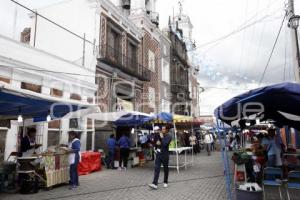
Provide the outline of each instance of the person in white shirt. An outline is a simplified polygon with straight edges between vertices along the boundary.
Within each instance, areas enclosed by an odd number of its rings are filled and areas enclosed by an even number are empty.
[[[206,144],[206,148],[208,155],[209,157],[210,155],[211,149],[211,145],[213,141],[213,137],[211,133],[207,132],[206,133],[204,137],[204,143]]]

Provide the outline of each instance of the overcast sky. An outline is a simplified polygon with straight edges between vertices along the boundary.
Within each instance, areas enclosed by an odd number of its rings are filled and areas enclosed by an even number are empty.
[[[183,0],[183,12],[189,15],[194,26],[193,35],[197,43],[198,49],[198,54],[201,59],[200,84],[205,88],[205,92],[201,96],[201,114],[211,114],[216,107],[234,96],[256,87],[284,81],[293,81],[294,77],[292,61],[290,33],[285,21],[273,55],[265,76],[261,85],[258,84],[268,60],[270,53],[278,32],[285,13],[285,1],[279,0]],[[163,0],[158,7],[161,15],[172,14],[174,8],[175,14],[178,10],[178,0]],[[239,29],[248,25],[249,27],[224,39],[209,45],[204,45],[210,42],[227,35]],[[299,1],[295,1],[295,8],[296,14],[300,14]],[[166,17],[161,18],[162,24],[168,23]]]
[[[200,63],[200,85],[206,89],[201,95],[201,114],[211,114],[216,107],[225,101],[232,97],[248,90],[259,86],[258,82],[261,78],[262,74],[267,62],[273,45],[284,15],[284,0],[183,0],[183,13],[189,15],[194,26],[193,35],[196,42]],[[291,44],[290,33],[285,22],[268,69],[261,85],[294,80],[291,49]],[[0,5],[0,34],[12,35],[14,7],[10,0],[1,0]],[[167,25],[168,20],[168,16],[178,13],[178,0],[158,0],[157,8],[160,14],[160,24],[161,28]],[[43,7],[63,0],[19,0],[19,2],[31,8],[36,8]],[[22,21],[18,20],[17,24],[29,23],[27,12],[18,11],[18,19],[22,17]],[[299,1],[295,1],[295,8],[296,14],[300,14],[300,5]],[[250,26],[241,31],[236,31],[246,26]],[[222,37],[224,37],[216,42],[208,43]],[[233,32],[238,32],[234,34],[229,34]],[[229,36],[224,39],[225,35]]]

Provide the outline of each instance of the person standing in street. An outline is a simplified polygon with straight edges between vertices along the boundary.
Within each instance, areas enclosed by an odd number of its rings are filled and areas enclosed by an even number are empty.
[[[168,132],[168,130],[166,127],[162,127],[162,131],[160,134],[161,140],[158,140],[155,144],[161,147],[161,151],[159,153],[157,150],[156,154],[155,165],[154,176],[152,184],[149,184],[149,187],[153,189],[157,189],[158,187],[158,181],[160,172],[161,164],[163,164],[164,172],[164,183],[163,187],[166,188],[168,187],[168,182],[169,166],[169,145],[172,139]]]
[[[117,169],[122,170],[127,170],[127,166],[129,154],[130,148],[130,141],[127,135],[124,133],[120,139],[119,138],[118,144],[120,147],[120,153],[119,168]],[[123,162],[123,166],[122,168],[122,164]]]
[[[285,148],[281,138],[279,134],[277,136],[276,131],[276,130],[272,128],[268,129],[268,137],[263,139],[262,141],[262,145],[263,145],[268,157],[267,162],[267,166],[270,167],[277,167],[282,166],[282,156],[281,156]]]
[[[204,143],[205,143],[208,156],[210,156],[211,152],[211,145],[213,141],[213,136],[208,132],[207,131],[204,137]]]
[[[107,141],[108,153],[107,168],[115,169],[114,164],[115,153],[116,141],[114,133],[113,135],[112,133]]]
[[[69,144],[69,150],[70,154],[69,154],[70,172],[70,188],[71,190],[75,190],[79,185],[78,169],[78,165],[80,160],[80,150],[81,144],[79,139],[79,135],[78,133],[74,131],[70,131],[69,134],[70,139],[71,141]]]
[[[197,143],[197,139],[195,135],[193,134],[191,134],[190,138],[189,136],[190,145],[193,149],[193,153],[196,154],[198,153],[196,152],[198,152],[196,147]]]

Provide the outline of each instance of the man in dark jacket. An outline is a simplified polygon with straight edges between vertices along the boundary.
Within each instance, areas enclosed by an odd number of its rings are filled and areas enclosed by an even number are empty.
[[[127,166],[128,160],[130,149],[130,141],[128,136],[126,135],[128,134],[123,134],[121,138],[119,139],[118,144],[120,148],[120,153],[119,168],[117,169],[121,170],[125,170],[125,171],[127,170]],[[122,164],[123,162],[123,166],[122,168]]]
[[[152,184],[149,184],[149,187],[153,189],[157,189],[158,181],[160,172],[161,164],[163,164],[164,172],[164,186],[165,188],[168,187],[168,178],[169,170],[168,166],[169,162],[169,145],[172,139],[170,135],[169,136],[168,131],[166,127],[162,127],[162,131],[160,134],[161,140],[158,140],[156,144],[156,145],[160,146],[160,151],[157,151],[156,154],[155,164],[154,177]]]

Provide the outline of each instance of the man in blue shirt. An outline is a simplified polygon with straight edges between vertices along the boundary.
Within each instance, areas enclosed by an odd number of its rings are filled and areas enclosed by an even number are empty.
[[[116,141],[114,134],[111,134],[107,141],[108,153],[107,168],[115,169],[114,164],[115,151]]]
[[[119,166],[119,170],[126,170],[127,168],[127,164],[129,155],[130,147],[130,141],[127,135],[125,134],[124,133],[120,139],[119,138],[118,144],[120,147],[120,157]],[[122,163],[124,164],[122,168]]]
[[[264,138],[262,141],[262,144],[267,152],[268,158],[267,165],[268,167],[272,167],[281,166],[282,164],[281,157],[280,159],[281,149],[283,143],[281,139],[280,135],[276,134],[276,130],[270,128],[268,131],[268,138]]]
[[[169,145],[172,139],[170,135],[168,134],[168,130],[166,127],[162,127],[162,131],[160,134],[161,140],[156,141],[156,145],[160,146],[160,151],[157,151],[156,154],[155,164],[154,177],[152,184],[149,184],[149,187],[153,189],[157,189],[158,181],[160,172],[161,164],[163,164],[164,172],[164,188],[166,188],[168,187],[168,183],[169,165],[168,167],[169,161]]]

